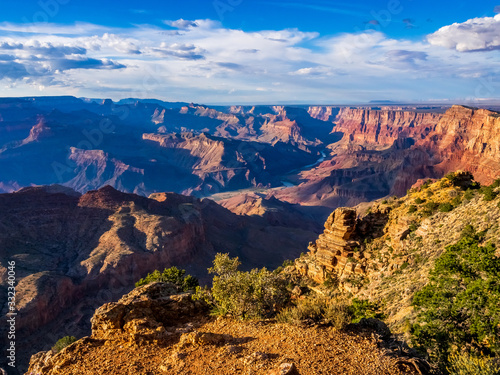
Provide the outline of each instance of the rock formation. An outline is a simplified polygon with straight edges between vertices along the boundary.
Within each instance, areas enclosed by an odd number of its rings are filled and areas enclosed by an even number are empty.
[[[188,194],[199,194],[203,196],[223,191],[240,189],[252,186],[276,186],[281,184],[280,176],[299,165],[312,162],[316,159],[315,155],[295,149],[291,146],[282,143],[271,146],[266,144],[253,142],[246,142],[230,139],[226,139],[205,134],[182,133],[181,135],[173,134],[166,135],[160,134],[143,134],[143,140],[160,145],[158,158],[162,160],[168,160],[168,164],[177,170],[189,171],[193,180],[190,185],[182,192]]]
[[[179,294],[173,285],[166,283],[154,283],[135,289],[116,302],[106,304],[97,309],[92,319],[92,335],[78,340],[57,353],[50,351],[40,352],[32,356],[27,374],[49,375],[70,374],[89,375],[100,374],[107,375],[116,374],[133,375],[189,373],[195,375],[209,374],[228,375],[243,373],[274,375],[314,375],[321,371],[333,375],[349,373],[361,373],[369,375],[394,375],[403,373],[411,375],[423,374],[417,361],[402,356],[391,354],[376,330],[360,325],[352,332],[345,332],[322,326],[301,327],[264,321],[260,322],[208,317],[203,303],[192,301],[189,294]]]
[[[23,354],[30,355],[30,351],[53,345],[58,338],[68,335],[83,336],[89,329],[89,316],[96,307],[129,291],[137,280],[156,269],[161,269],[175,265],[207,282],[206,270],[210,265],[216,252],[227,252],[247,260],[247,267],[277,267],[286,259],[297,256],[316,234],[314,232],[269,222],[259,217],[237,216],[209,199],[202,200],[172,193],[157,193],[150,198],[121,192],[109,186],[82,195],[62,186],[25,188],[16,193],[0,194],[0,279],[3,286],[7,284],[7,261],[16,260],[19,360],[23,362]],[[2,333],[2,340],[8,337]]]
[[[362,109],[349,108],[341,108],[335,120],[335,131],[343,132],[349,141],[357,144],[366,145],[367,147],[379,149],[391,146],[398,138],[406,138],[410,137],[417,140],[425,138],[440,120],[443,115],[439,113],[416,111],[382,110]]]
[[[320,234],[322,227],[318,222],[321,215],[303,206],[290,204],[290,203],[281,201],[272,196],[267,198],[266,195],[257,193],[241,193],[228,198],[216,201],[220,205],[239,215],[254,216],[260,216],[267,222],[274,225],[278,224],[285,227],[291,227],[304,230],[313,231]]]
[[[83,193],[108,184],[121,190],[147,196],[154,192],[171,191],[203,197],[220,192],[251,188],[278,188],[284,180],[293,182],[296,186],[270,192],[279,200],[306,206],[317,206],[328,212],[338,207],[349,206],[391,195],[402,196],[418,179],[439,178],[448,172],[460,169],[472,172],[480,183],[490,183],[500,172],[499,116],[497,112],[460,106],[450,108],[434,107],[366,107],[298,106],[210,107],[201,105],[150,100],[128,99],[115,104],[109,100],[89,102],[70,97],[48,98],[5,98],[0,108],[0,192],[10,192],[19,187],[35,185],[63,184]]]
[[[342,108],[335,119],[333,130],[344,133],[342,140],[329,146],[331,157],[312,169],[299,172],[297,178],[301,185],[277,191],[274,195],[279,199],[294,203],[328,206],[333,209],[340,206],[349,206],[391,195],[402,196],[419,179],[440,178],[450,171],[461,170],[472,172],[479,183],[490,184],[500,173],[500,139],[497,134],[500,127],[499,113],[482,109],[469,108],[462,106],[454,106],[443,113],[440,109],[434,112],[427,110],[373,110],[362,108]],[[316,116],[322,118],[320,109],[309,110]]]
[[[324,283],[330,275],[336,278],[341,278],[351,274],[359,274],[365,272],[365,266],[361,263],[364,258],[361,248],[360,243],[354,239],[357,221],[356,211],[348,208],[337,208],[330,216],[325,224],[325,230],[314,243],[310,243],[308,248],[310,252],[309,258],[305,261],[298,259],[296,262],[296,267],[302,275],[307,276],[319,283]]]

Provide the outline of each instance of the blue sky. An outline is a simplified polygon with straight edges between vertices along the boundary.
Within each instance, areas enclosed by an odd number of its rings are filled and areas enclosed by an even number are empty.
[[[248,0],[120,1],[41,0],[37,1],[5,2],[0,3],[0,84],[2,96],[63,95],[119,98],[130,97],[149,97],[214,104],[221,103],[247,104],[254,103],[360,103],[372,100],[420,101],[456,101],[477,102],[500,98],[500,7],[493,2],[391,0],[358,2],[314,0],[308,2],[291,0],[280,1]]]

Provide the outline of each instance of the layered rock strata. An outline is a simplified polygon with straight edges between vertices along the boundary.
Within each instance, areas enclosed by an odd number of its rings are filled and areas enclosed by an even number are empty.
[[[365,267],[363,262],[364,258],[360,243],[355,240],[355,234],[357,221],[355,209],[347,208],[337,208],[330,216],[325,224],[325,230],[314,243],[310,243],[308,248],[310,252],[307,260],[299,259],[296,262],[296,267],[302,275],[307,276],[319,283],[323,283],[328,279],[329,275],[335,275],[340,278],[347,275],[364,273]]]

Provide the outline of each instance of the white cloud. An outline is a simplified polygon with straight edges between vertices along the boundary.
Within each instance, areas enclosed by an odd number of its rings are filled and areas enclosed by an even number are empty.
[[[461,52],[484,51],[488,51],[500,49],[500,13],[493,17],[487,17],[470,19],[462,23],[455,23],[441,28],[434,33],[429,35],[427,38],[430,44],[457,50]]]
[[[436,43],[391,38],[380,32],[372,31],[323,36],[313,32],[303,32],[298,29],[246,31],[224,28],[219,22],[211,20],[186,20],[164,21],[176,29],[146,25],[138,25],[125,29],[78,23],[72,26],[51,24],[31,25],[29,33],[21,30],[26,26],[0,23],[0,79],[6,95],[29,95],[34,87],[44,86],[44,93],[57,95],[65,92],[79,96],[105,96],[117,99],[125,97],[156,97],[167,100],[238,103],[291,101],[304,102],[337,102],[370,100],[381,97],[400,100],[421,99],[454,95],[471,96],[479,78],[500,73],[499,56],[491,55],[488,59],[478,58],[478,54],[462,54],[454,48],[447,49]]]
[[[164,21],[164,23],[172,27],[180,29],[187,29],[191,27],[196,27],[198,26],[196,22],[182,19],[181,19],[173,21],[169,20]]]

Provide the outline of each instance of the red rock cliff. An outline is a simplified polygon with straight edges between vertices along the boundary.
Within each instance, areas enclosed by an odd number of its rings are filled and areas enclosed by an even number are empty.
[[[397,138],[408,137],[419,139],[426,137],[429,132],[434,129],[443,114],[438,113],[392,110],[380,110],[347,108],[341,108],[335,120],[336,125],[333,130],[345,133],[344,138],[360,144],[369,144],[379,147],[390,146]]]

